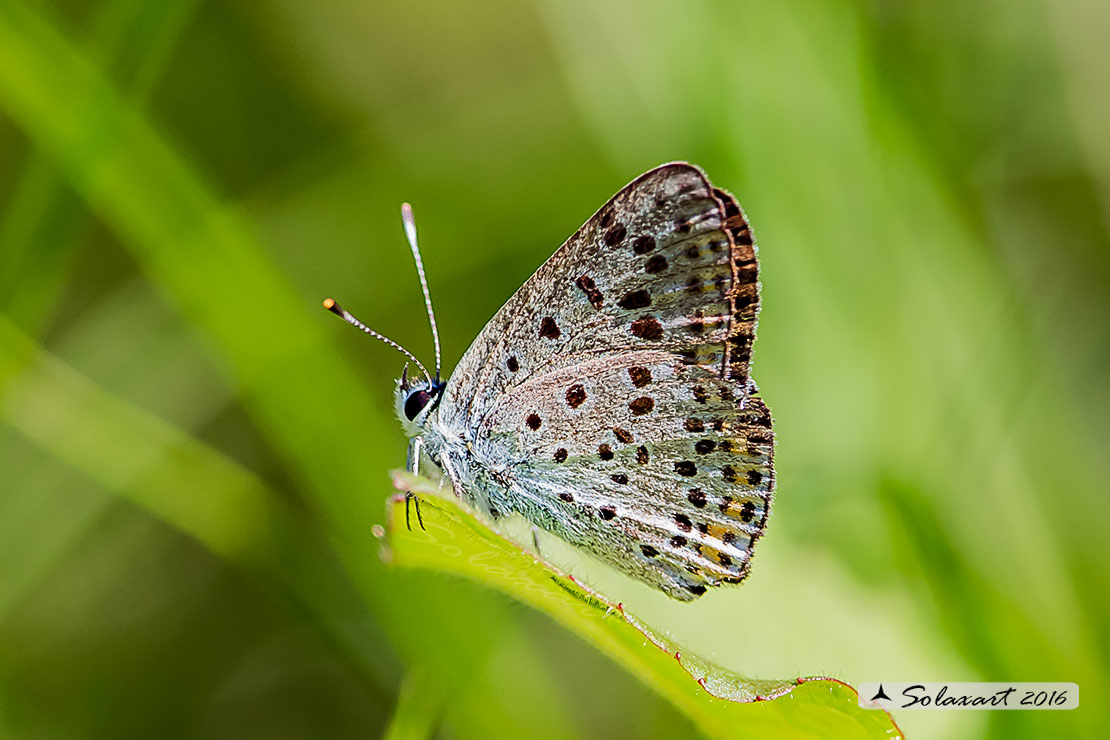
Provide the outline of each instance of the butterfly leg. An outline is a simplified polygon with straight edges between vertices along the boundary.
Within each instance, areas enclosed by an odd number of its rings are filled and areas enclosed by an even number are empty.
[[[454,492],[456,497],[462,498],[463,489],[459,481],[457,474],[452,465],[448,456],[445,454],[441,456],[441,463],[445,471],[451,479]]]
[[[422,437],[415,437],[410,443],[408,452],[407,469],[417,475],[419,475],[419,467],[424,445]],[[415,493],[410,491],[405,494],[406,512],[406,527],[411,532],[410,509],[410,502],[414,502],[419,526],[421,530],[425,530],[425,528],[420,510],[420,503],[418,498]]]
[[[407,454],[406,469],[416,475],[419,475],[419,470],[420,460],[424,445],[423,438],[418,436],[410,439]]]
[[[542,557],[542,553],[538,537],[539,529],[538,525],[532,525],[530,529],[532,535],[533,543],[536,554]]]
[[[412,501],[415,506],[419,527],[420,526],[421,530],[426,530],[422,518],[419,499],[416,494],[410,491],[411,492],[406,492],[405,498],[406,508],[406,526],[409,531],[411,531],[411,526],[409,505]]]

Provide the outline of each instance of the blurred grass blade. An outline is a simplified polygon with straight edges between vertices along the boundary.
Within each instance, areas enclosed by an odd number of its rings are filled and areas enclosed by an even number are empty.
[[[0,308],[25,327],[41,326],[49,320],[53,307],[48,302],[59,290],[74,256],[78,240],[87,224],[85,205],[58,173],[52,158],[37,150],[31,156],[0,220]],[[145,100],[160,75],[185,23],[191,16],[197,0],[169,0],[152,4],[143,0],[117,0],[103,8],[89,44],[98,60],[136,101]]]
[[[454,497],[427,480],[399,472],[393,477],[399,490],[420,493],[424,528],[407,529],[405,496],[395,496],[390,508],[389,557],[396,565],[453,572],[481,582],[539,610],[582,637],[687,714],[702,731],[713,738],[901,738],[900,731],[886,712],[859,708],[855,690],[840,681],[818,678],[764,680],[744,678],[687,652],[680,652],[676,644],[638,619],[504,537],[499,536],[458,505]]]
[[[3,489],[0,493],[0,563],[5,564],[0,571],[0,625],[34,588],[39,585],[72,547],[104,520],[105,513],[111,510],[113,497],[88,485],[75,485],[84,482],[79,474],[58,466],[46,455],[32,456],[14,431],[0,427],[0,468],[3,472]]]
[[[258,575],[307,614],[322,636],[375,694],[383,696],[376,667],[381,658],[370,654],[357,635],[367,635],[367,621],[356,632],[347,624],[359,605],[324,543],[263,482],[247,470],[152,415],[110,395],[49,354],[41,351],[6,318],[0,315],[0,419],[31,440],[113,492],[129,500],[197,540],[229,562]]]
[[[383,736],[383,740],[427,740],[433,736],[438,725],[443,698],[438,684],[430,679],[425,668],[417,667],[410,670],[403,680],[393,716]]]
[[[36,335],[40,327],[47,325],[60,302],[56,299],[70,272],[89,221],[85,204],[59,173],[52,158],[37,149],[32,152],[0,218],[0,309],[27,331]],[[0,500],[0,518],[9,531],[0,524],[0,560],[8,564],[0,578],[0,623],[6,612],[47,575],[69,549],[99,523],[105,511],[109,510],[112,497],[87,485],[77,488],[67,479],[80,477],[80,473],[52,466],[45,455],[42,464],[28,470],[27,461],[6,482],[18,481]],[[116,0],[101,8],[89,43],[92,52],[136,102],[147,100],[198,0],[169,0],[153,4],[140,0]],[[11,449],[9,459],[20,454]]]
[[[380,569],[365,533],[380,509],[360,491],[367,489],[366,470],[350,462],[361,458],[362,440],[327,433],[331,428],[356,429],[377,411],[340,356],[327,344],[324,320],[312,320],[315,303],[302,300],[266,256],[242,218],[222,207],[198,176],[72,46],[26,4],[0,3],[0,105],[54,161],[188,322],[202,328],[258,426],[284,458],[304,472],[312,502],[323,514],[328,532],[359,587],[373,592]],[[265,323],[254,314],[265,311]]]

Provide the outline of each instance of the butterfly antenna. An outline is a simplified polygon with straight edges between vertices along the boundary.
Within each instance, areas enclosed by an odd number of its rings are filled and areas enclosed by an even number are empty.
[[[408,203],[403,203],[402,208],[402,213],[405,232],[412,251],[422,289],[434,342],[435,358],[436,380],[440,379],[441,363],[441,353],[437,325],[420,252],[418,247],[416,227],[412,209]]]
[[[371,329],[353,315],[344,309],[333,298],[328,298],[323,301],[323,305],[326,309],[342,318],[343,320],[375,338],[398,350],[419,367],[427,380],[431,383],[431,377],[427,370],[415,356],[400,344]]]

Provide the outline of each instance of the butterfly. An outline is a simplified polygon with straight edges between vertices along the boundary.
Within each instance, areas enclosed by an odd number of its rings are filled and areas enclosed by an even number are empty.
[[[409,441],[408,467],[415,471],[437,471],[479,515],[494,521],[512,513],[680,601],[692,601],[715,585],[740,583],[749,573],[753,549],[766,527],[775,484],[772,417],[749,373],[760,298],[757,251],[748,222],[733,196],[713,186],[699,167],[679,162],[658,166],[632,181],[605,204],[532,275],[480,332],[447,380],[441,380],[439,340],[410,206],[402,207],[405,229],[421,281],[436,350],[436,371],[433,377],[407,349],[372,330],[329,298],[324,305],[353,325],[401,350],[424,374],[410,379],[407,364],[395,391],[396,411]]]

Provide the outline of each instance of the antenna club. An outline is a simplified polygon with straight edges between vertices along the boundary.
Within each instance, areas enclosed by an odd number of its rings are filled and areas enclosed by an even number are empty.
[[[411,205],[407,203],[402,203],[402,212],[404,228],[413,256],[425,301],[427,313],[435,347],[435,366],[437,383],[440,376],[441,364],[441,353],[437,326],[418,244],[416,227]]]
[[[414,251],[417,250],[416,244],[417,240],[416,228],[414,216],[411,205],[407,203],[402,203],[402,211],[403,223],[406,237]]]
[[[421,362],[410,352],[398,343],[368,327],[356,317],[341,307],[333,299],[329,298],[322,303],[329,311],[339,316],[345,321],[362,331],[394,348],[403,354],[419,368],[430,384],[431,376]]]

